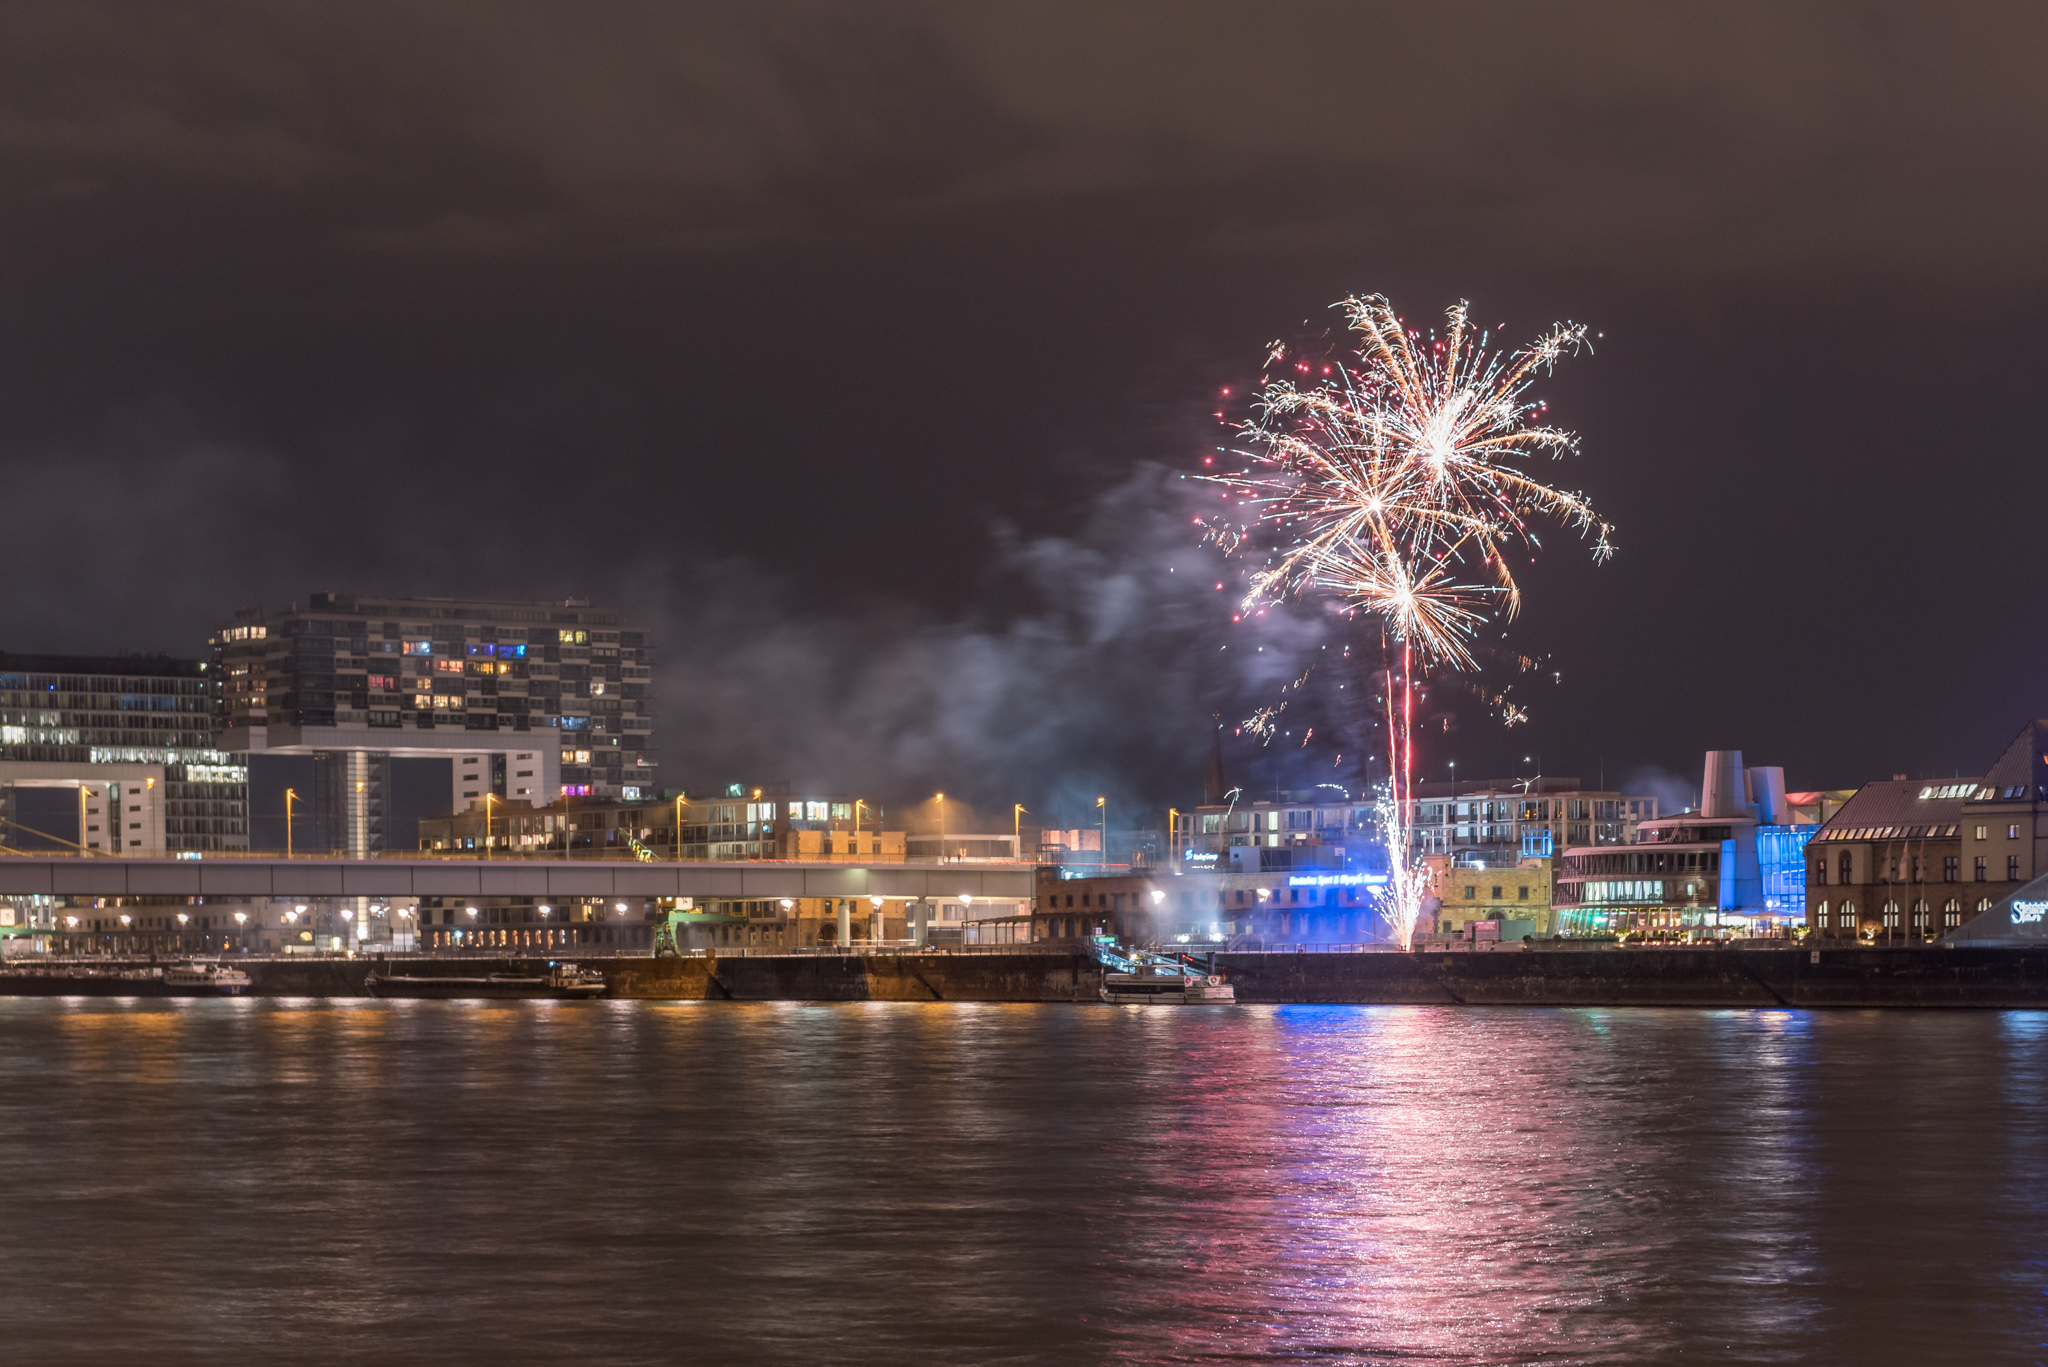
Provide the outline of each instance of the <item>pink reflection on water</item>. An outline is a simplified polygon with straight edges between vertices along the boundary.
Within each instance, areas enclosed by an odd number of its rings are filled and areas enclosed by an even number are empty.
[[[1800,1048],[1800,1033],[1751,1013],[1724,1020],[1683,1017],[1691,1036],[1676,1057],[1646,1041],[1640,1015],[1618,1039],[1603,1012],[1479,1012],[1450,1008],[1274,1008],[1257,1027],[1181,1041],[1188,1094],[1184,1116],[1148,1157],[1178,1175],[1186,1204],[1130,1234],[1136,1243],[1113,1273],[1120,1307],[1147,1330],[1123,1339],[1125,1358],[1174,1361],[1236,1356],[1438,1362],[1647,1361],[1682,1355],[1681,1303],[1692,1280],[1752,1281],[1742,1333],[1768,1361],[1771,1337],[1804,1308],[1778,1288],[1797,1279],[1798,1209],[1763,1209],[1740,1193],[1754,1182],[1782,1190],[1800,1158],[1779,1123],[1794,1112],[1784,1069]],[[1673,1067],[1693,1069],[1698,1086],[1673,1085]]]

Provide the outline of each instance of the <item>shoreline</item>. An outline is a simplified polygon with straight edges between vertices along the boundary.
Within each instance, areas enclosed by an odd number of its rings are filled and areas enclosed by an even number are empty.
[[[1528,950],[1492,953],[1267,951],[1218,953],[1215,962],[1243,1004],[1469,1005],[2048,1009],[2048,949],[1798,948],[1758,949]],[[737,1001],[1096,1002],[1101,967],[1086,954],[1046,952],[941,952],[706,955],[676,958],[578,955],[569,960],[605,974],[608,999]],[[364,979],[381,965],[441,966],[465,976],[533,973],[564,958],[443,956],[273,957],[233,955],[222,960],[251,976],[250,997],[368,997]],[[113,975],[152,961],[110,958],[41,963],[13,961],[0,971],[0,995],[157,996]],[[105,977],[59,976],[71,969],[100,969]]]

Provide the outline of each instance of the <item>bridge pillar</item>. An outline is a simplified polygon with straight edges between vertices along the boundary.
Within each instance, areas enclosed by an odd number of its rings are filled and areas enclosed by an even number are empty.
[[[851,900],[843,898],[836,899],[837,913],[836,938],[837,946],[843,950],[851,946]]]
[[[912,916],[911,937],[914,945],[921,947],[928,943],[930,902],[928,898],[921,898],[910,904]]]

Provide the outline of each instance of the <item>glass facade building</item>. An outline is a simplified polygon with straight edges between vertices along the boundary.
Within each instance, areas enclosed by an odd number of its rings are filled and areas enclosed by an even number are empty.
[[[560,795],[634,801],[659,795],[658,767],[649,700],[653,660],[642,632],[622,622],[618,612],[573,599],[544,603],[318,594],[279,613],[244,609],[214,635],[219,689],[215,721],[229,750],[377,756],[511,755],[530,764],[491,786],[498,797],[544,806]],[[377,764],[368,758],[353,767],[371,775]]]
[[[240,760],[216,747],[212,731],[216,704],[213,671],[207,662],[158,656],[101,657],[0,654],[0,790],[7,792],[7,820],[80,847],[174,853],[247,848],[247,770]],[[57,790],[85,789],[94,808],[71,822],[69,810],[60,811]],[[146,823],[111,820],[113,804],[147,806]],[[108,819],[95,821],[101,802],[109,803]],[[50,809],[24,823],[23,816]]]

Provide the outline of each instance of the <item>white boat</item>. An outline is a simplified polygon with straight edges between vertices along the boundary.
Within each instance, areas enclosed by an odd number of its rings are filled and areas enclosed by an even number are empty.
[[[169,995],[242,995],[250,989],[250,976],[242,970],[224,967],[216,960],[196,958],[166,967],[163,971],[163,981]]]
[[[1206,972],[1188,958],[1132,949],[1126,950],[1103,936],[1090,945],[1094,956],[1103,964],[1103,978],[1098,992],[1103,1001],[1112,1004],[1227,1004],[1235,1002],[1234,990],[1221,974],[1214,972],[1213,956]]]
[[[1176,967],[1145,965],[1131,973],[1105,972],[1100,990],[1101,1000],[1113,1004],[1176,1004],[1235,1003],[1234,988],[1220,975],[1202,975],[1183,972]]]

